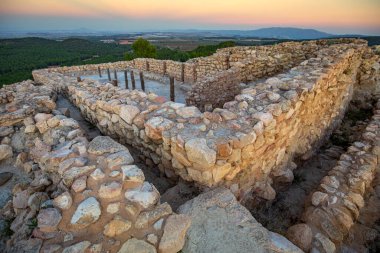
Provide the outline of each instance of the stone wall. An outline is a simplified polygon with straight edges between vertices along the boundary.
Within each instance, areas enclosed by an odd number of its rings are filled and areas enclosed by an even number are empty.
[[[135,165],[132,157],[127,148],[116,142],[109,137],[99,136],[89,142],[76,121],[61,114],[55,107],[53,86],[36,86],[30,80],[22,83],[7,86],[1,92],[6,90],[10,101],[1,105],[0,120],[0,160],[16,158],[15,165],[30,175],[30,182],[17,184],[13,189],[13,197],[0,212],[0,216],[13,220],[10,227],[14,233],[8,242],[4,252],[23,252],[27,250],[35,252],[134,252],[138,249],[147,252],[178,252],[184,246],[184,237],[191,221],[187,216],[174,214],[169,204],[160,202],[160,195],[154,186],[145,180],[144,173]],[[27,114],[23,111],[27,106],[32,110]],[[31,220],[35,220],[36,224],[31,226]],[[22,139],[21,143],[15,139]]]
[[[319,252],[334,252],[337,247],[343,240],[348,233],[351,227],[358,218],[360,211],[364,206],[364,197],[370,188],[376,172],[379,168],[380,154],[380,101],[378,101],[372,119],[367,126],[360,141],[356,142],[348,148],[346,153],[342,155],[334,168],[322,180],[316,192],[312,193],[310,201],[306,205],[305,212],[303,216],[304,224],[298,224],[290,228],[288,232],[288,238],[306,250],[313,248],[318,249]],[[303,240],[301,235],[311,230],[311,236],[312,240]]]
[[[193,181],[202,187],[226,186],[241,199],[253,190],[258,195],[267,199],[274,199],[275,193],[271,186],[273,177],[291,177],[292,173],[290,163],[295,156],[310,154],[330,133],[342,117],[352,96],[363,51],[368,47],[360,42],[357,43],[329,45],[315,52],[316,57],[308,59],[289,71],[253,85],[245,89],[231,101],[224,104],[223,109],[218,108],[210,112],[201,113],[196,107],[187,107],[182,104],[161,101],[153,94],[148,95],[139,91],[122,90],[109,84],[103,85],[95,81],[77,82],[74,78],[45,70],[34,71],[33,76],[37,81],[53,86],[66,95],[81,111],[83,115],[103,132],[122,143],[127,143],[139,149],[150,162],[157,164],[159,169],[170,177],[180,177],[188,181]]]
[[[315,55],[315,51],[324,47],[318,45],[316,41],[301,43],[291,42],[270,46],[244,47],[228,48],[218,51],[217,55],[221,56],[224,60],[218,59],[226,64],[227,64],[226,58],[230,57],[228,63],[231,68],[227,70],[227,66],[222,67],[217,73],[207,68],[204,69],[203,76],[207,76],[210,78],[203,78],[197,81],[192,87],[192,89],[187,98],[187,104],[191,105],[195,105],[202,110],[206,106],[215,108],[220,107],[226,102],[230,101],[235,96],[239,94],[241,88],[239,83],[247,83],[261,78],[273,76],[299,64],[303,61]],[[215,65],[208,63],[208,65],[212,66],[216,69]],[[197,71],[198,75],[201,72]],[[211,73],[206,75],[209,71]]]

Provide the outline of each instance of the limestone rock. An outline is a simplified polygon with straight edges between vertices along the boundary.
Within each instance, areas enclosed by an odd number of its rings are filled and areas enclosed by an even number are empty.
[[[13,156],[13,154],[12,147],[8,145],[2,144],[0,146],[0,161],[7,159]]]
[[[103,230],[104,235],[108,236],[109,237],[114,237],[119,235],[129,230],[132,224],[130,221],[121,219],[122,218],[116,218],[109,222],[105,227],[104,232]]]
[[[191,224],[191,220],[190,220],[189,216],[181,214],[173,214],[167,218],[164,228],[164,232],[159,245],[158,249],[160,253],[175,253],[179,251],[183,248],[185,241],[185,236],[187,231]]]
[[[107,156],[106,160],[108,167],[108,168],[112,169],[118,166],[123,165],[128,165],[133,163],[134,161],[134,160],[129,151],[127,149],[116,153],[110,154],[112,155]]]
[[[270,241],[269,250],[273,252],[290,253],[304,253],[303,251],[296,246],[281,235],[269,231],[269,235]]]
[[[122,185],[119,183],[115,181],[108,183],[106,183],[101,185],[99,191],[99,197],[102,198],[108,199],[109,198],[114,198],[120,196],[122,189]]]
[[[321,192],[317,191],[312,194],[312,203],[314,206],[318,206],[319,204],[324,202],[328,197],[328,194]]]
[[[65,192],[61,194],[54,199],[53,202],[55,206],[63,210],[66,210],[70,208],[73,202],[72,198],[69,192]]]
[[[74,192],[79,193],[77,192],[82,192],[85,188],[86,190],[87,182],[87,176],[82,176],[80,177],[73,182],[72,186],[71,186],[74,191]]]
[[[186,142],[185,147],[187,153],[188,159],[192,162],[199,164],[204,167],[206,168],[210,167],[214,165],[216,161],[216,152],[208,147],[207,144],[206,139],[200,138],[195,138]]]
[[[174,122],[172,122],[172,121],[162,117],[154,117],[150,119],[145,123],[145,132],[148,137],[154,140],[158,140],[162,138],[162,132],[171,128],[174,126]]]
[[[49,208],[45,209],[41,209],[37,217],[38,222],[38,226],[42,232],[51,232],[55,231],[58,225],[62,218],[61,214],[60,213],[57,209],[53,208]]]
[[[294,225],[288,229],[287,234],[287,238],[304,251],[309,252],[311,245],[313,237],[312,231],[310,227],[306,224],[296,224],[298,225]]]
[[[187,106],[185,107],[181,107],[176,110],[176,113],[180,116],[184,118],[198,117],[202,114],[201,113],[197,107],[193,106]]]
[[[182,250],[183,253],[198,252],[214,252],[225,253],[232,252],[251,253],[253,248],[257,252],[276,252],[270,248],[278,248],[278,246],[272,245],[272,239],[268,230],[267,230],[253,218],[250,212],[238,202],[230,190],[223,188],[217,188],[208,192],[202,194],[180,206],[178,210],[179,214],[186,214],[190,216],[191,220],[191,225],[187,233],[185,244]]]
[[[6,183],[13,177],[13,173],[9,172],[4,172],[0,173],[0,186],[4,185]]]
[[[151,184],[145,181],[142,185],[136,188],[132,189],[128,189],[125,193],[125,198],[130,201],[133,202],[137,203],[146,209],[157,203],[159,199],[159,193],[155,187]]]
[[[133,182],[138,183],[143,183],[145,179],[145,177],[143,171],[135,165],[127,165],[121,167],[123,177],[123,181]]]
[[[162,217],[168,215],[172,213],[172,210],[169,204],[165,202],[154,209],[153,210],[140,213],[140,214],[136,220],[135,224],[134,226],[138,229],[148,228],[149,224],[151,224],[158,220]]]
[[[122,145],[116,142],[109,137],[107,136],[97,136],[90,142],[88,148],[88,152],[91,154],[97,155],[101,155],[105,153],[113,153],[125,150],[127,149]]]
[[[122,105],[120,111],[120,117],[129,124],[131,125],[133,121],[133,120],[140,112],[139,108],[135,107],[137,106],[127,105]]]
[[[155,247],[148,243],[142,240],[138,240],[138,239],[133,238],[131,239],[130,239],[122,245],[122,246],[118,252],[119,253],[156,253],[156,251]]]
[[[80,242],[65,248],[62,252],[63,253],[85,253],[86,249],[90,247],[91,243],[88,241],[84,241]]]
[[[72,168],[64,172],[63,177],[64,183],[69,186],[72,184],[75,179],[84,175],[94,170],[96,166],[92,165],[91,166],[75,167]]]
[[[71,224],[73,225],[77,225],[80,227],[85,227],[95,222],[100,218],[101,212],[100,205],[96,198],[92,197],[89,197],[79,204],[74,214],[71,219]]]

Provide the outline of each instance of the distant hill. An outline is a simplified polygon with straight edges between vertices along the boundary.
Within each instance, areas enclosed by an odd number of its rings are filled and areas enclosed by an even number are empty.
[[[196,31],[201,34],[202,32],[216,34],[214,35],[231,36],[250,37],[265,38],[288,39],[292,40],[315,39],[325,38],[334,36],[335,35],[323,32],[313,29],[309,29],[278,27],[273,27],[269,28],[265,28],[253,30],[210,30],[204,31],[200,30]],[[193,32],[196,30],[192,30]]]

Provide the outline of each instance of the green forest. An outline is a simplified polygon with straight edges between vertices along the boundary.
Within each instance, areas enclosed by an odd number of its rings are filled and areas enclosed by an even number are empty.
[[[111,62],[125,59],[124,58],[126,51],[130,50],[130,46],[93,42],[81,39],[67,39],[62,41],[58,41],[40,38],[24,38],[20,39],[6,39],[0,40],[0,86],[4,84],[8,84],[32,78],[31,70],[45,68],[51,66],[66,66],[87,64],[94,63]]]
[[[126,59],[127,54],[129,58],[142,57],[134,54],[130,45],[107,44],[99,42],[82,39],[67,39],[62,41],[58,41],[40,38],[22,38],[20,39],[6,39],[0,40],[0,87],[5,84],[9,84],[32,78],[31,72],[35,69],[47,68],[51,66],[67,66],[89,64],[120,61]],[[155,53],[154,58],[161,59],[168,59],[180,61],[185,61],[191,58],[211,55],[219,48],[233,45],[232,41],[217,45],[201,46],[191,51],[187,52],[165,48],[157,48],[149,43]]]
[[[5,84],[9,84],[32,78],[31,72],[35,69],[46,68],[52,66],[67,66],[111,62],[125,60],[129,60],[138,57],[151,57],[151,58],[172,60],[184,62],[192,58],[208,56],[214,53],[217,49],[227,47],[234,46],[236,42],[230,41],[222,42],[216,45],[202,45],[190,51],[183,51],[176,49],[172,49],[165,47],[157,47],[151,44],[147,40],[141,39],[137,40],[133,45],[106,44],[95,40],[91,40],[75,38],[66,39],[61,41],[30,37],[32,38],[9,39],[0,39],[0,88]],[[362,37],[367,40],[370,46],[380,44],[380,37]],[[252,45],[272,44],[282,42],[287,40],[283,40],[267,41],[263,40],[255,43],[248,43]],[[237,45],[248,45],[238,42]]]

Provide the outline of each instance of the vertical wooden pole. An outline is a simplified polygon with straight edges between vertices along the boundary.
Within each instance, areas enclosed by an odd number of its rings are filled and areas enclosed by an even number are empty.
[[[144,79],[143,72],[141,72],[139,73],[140,77],[141,87],[144,92],[145,90],[145,83]]]
[[[230,65],[229,54],[226,58],[227,71],[229,68],[230,70]]]
[[[111,77],[109,68],[107,68],[108,80],[111,81]]]
[[[114,79],[117,80],[117,72],[115,68],[114,73]]]
[[[167,70],[166,72],[167,68],[166,65],[166,61],[163,61],[163,75],[166,75]]]
[[[118,82],[115,78],[115,80],[112,80],[113,87],[114,86],[118,86]]]
[[[181,81],[184,82],[184,73],[185,67],[184,63],[182,63],[181,70]]]
[[[146,71],[150,71],[150,66],[148,60],[146,62]]]
[[[170,100],[174,102],[175,101],[175,97],[174,84],[174,77],[170,77]]]
[[[135,82],[134,73],[132,69],[130,74],[131,76],[132,90],[136,89],[135,84]]]
[[[194,65],[193,70],[193,72],[194,84],[197,80],[197,65]]]
[[[77,78],[77,82],[81,82],[81,77],[79,75]]]
[[[102,77],[100,66],[98,66],[98,69],[99,77]]]
[[[128,76],[127,72],[128,74],[127,70],[124,71],[125,81],[126,89],[129,89],[128,80]]]

